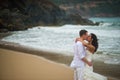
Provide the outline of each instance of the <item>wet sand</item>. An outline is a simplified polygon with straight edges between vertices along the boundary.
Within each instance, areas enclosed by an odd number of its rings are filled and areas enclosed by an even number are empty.
[[[94,68],[94,72],[101,74],[108,77],[109,80],[120,80],[120,64],[115,65],[111,64],[104,64],[106,63],[99,61],[95,61],[95,59],[93,64]]]

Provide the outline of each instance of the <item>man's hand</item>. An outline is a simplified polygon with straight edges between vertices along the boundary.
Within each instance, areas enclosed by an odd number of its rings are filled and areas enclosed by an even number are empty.
[[[89,62],[85,57],[81,59],[83,60],[82,61],[86,63],[87,65],[92,66],[92,62]]]
[[[90,62],[86,63],[90,66],[92,66],[92,62]]]

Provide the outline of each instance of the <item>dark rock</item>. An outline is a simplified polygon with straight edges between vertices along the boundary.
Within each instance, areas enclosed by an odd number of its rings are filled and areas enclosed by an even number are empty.
[[[57,6],[51,2],[47,0],[11,0],[13,1],[5,0],[0,0],[0,20],[2,21],[1,24],[0,22],[1,28],[6,29],[10,31],[26,30],[26,29],[34,26],[38,26],[42,25],[47,26],[55,25],[55,26],[59,25],[70,24],[74,24],[89,25],[93,25],[95,24],[91,21],[86,19],[84,19],[78,14],[68,14],[63,10],[61,9]]]
[[[65,17],[67,18],[63,18],[65,19],[61,21],[64,21],[64,24],[74,24],[87,25],[97,25],[95,24],[91,21],[87,19],[82,18],[79,14],[70,14]]]
[[[0,33],[4,33],[8,32],[8,29],[0,29]]]
[[[49,0],[51,1],[62,8],[63,9],[71,13],[74,13],[75,11],[75,10],[80,13],[81,16],[88,17],[120,17],[120,8],[119,10],[120,6],[120,0]]]
[[[95,25],[100,25],[100,22],[96,22]]]
[[[8,32],[8,29],[4,27],[6,26],[3,25],[2,19],[0,19],[0,33],[7,32]]]

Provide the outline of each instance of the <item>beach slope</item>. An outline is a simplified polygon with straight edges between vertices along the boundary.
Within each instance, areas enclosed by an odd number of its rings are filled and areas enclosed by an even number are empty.
[[[12,51],[13,50],[0,49],[0,80],[73,80],[73,70],[72,70],[68,67],[62,64],[60,64],[50,61],[39,56],[31,55],[32,54],[27,54],[22,52]]]

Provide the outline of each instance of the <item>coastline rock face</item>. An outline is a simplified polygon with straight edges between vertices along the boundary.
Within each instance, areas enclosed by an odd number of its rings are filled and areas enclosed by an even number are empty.
[[[120,6],[120,0],[49,0],[51,1],[57,5],[61,7],[60,8],[64,9],[66,11],[75,13],[74,12],[75,9],[77,13],[78,12],[82,15],[80,16],[87,17],[120,17],[120,8],[119,10]]]
[[[81,14],[69,14],[65,21],[67,21],[64,23],[70,24],[74,24],[87,25],[95,25],[97,24],[93,24],[93,22],[87,19],[83,19],[80,15]]]
[[[28,28],[35,26],[52,26],[50,25],[58,26],[66,24],[74,24],[89,25],[93,25],[95,24],[91,21],[87,19],[83,19],[79,14],[68,14],[62,9],[57,6],[50,1],[46,0],[11,0],[13,1],[5,0],[0,0],[0,29],[5,29],[9,31],[26,30]]]
[[[33,1],[35,0],[31,1],[33,0],[29,1],[29,0],[28,1],[26,5],[26,10],[25,11],[28,17],[26,20],[26,23],[28,20],[28,23],[26,24],[32,23],[34,25],[59,25],[59,21],[61,21],[64,16],[65,18],[65,11],[61,9],[60,8],[49,1],[45,0],[39,0]]]

